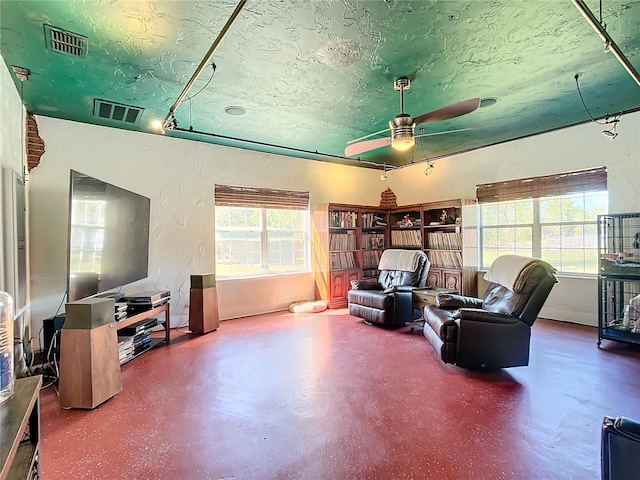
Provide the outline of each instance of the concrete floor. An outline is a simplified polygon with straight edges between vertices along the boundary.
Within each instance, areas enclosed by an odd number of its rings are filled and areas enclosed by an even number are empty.
[[[533,328],[530,366],[486,373],[474,372],[442,364],[421,333],[368,326],[341,309],[298,316],[285,312],[225,321],[216,332],[199,336],[173,331],[171,345],[159,347],[122,366],[123,391],[93,411],[62,410],[53,387],[41,393],[42,473],[44,479],[404,479],[600,479],[600,428],[604,415],[640,418],[640,349],[624,344],[605,340],[600,350],[596,345],[597,329],[538,319]]]

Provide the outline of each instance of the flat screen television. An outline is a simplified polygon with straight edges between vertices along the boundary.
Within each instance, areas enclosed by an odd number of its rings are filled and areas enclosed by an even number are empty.
[[[69,204],[67,297],[70,302],[97,295],[147,277],[148,267],[150,199],[140,195],[76,171],[70,170]]]

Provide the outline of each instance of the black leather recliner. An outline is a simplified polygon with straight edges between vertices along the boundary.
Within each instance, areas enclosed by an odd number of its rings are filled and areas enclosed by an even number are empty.
[[[539,259],[514,255],[504,255],[496,259],[484,278],[490,282],[483,299],[441,293],[436,296],[437,306],[429,305],[424,307],[424,335],[444,362],[471,369],[496,369],[528,365],[531,327],[557,279],[554,267]]]
[[[640,422],[624,417],[613,418],[606,416],[603,421],[601,437],[601,468],[602,480],[624,480],[638,477],[640,473]]]
[[[377,282],[368,280],[356,280],[351,282],[351,289],[348,293],[348,308],[351,315],[361,318],[367,323],[385,327],[394,327],[401,326],[413,319],[412,290],[416,288],[421,288],[425,286],[430,263],[426,254],[419,250],[388,249],[383,252],[378,267],[380,271]]]

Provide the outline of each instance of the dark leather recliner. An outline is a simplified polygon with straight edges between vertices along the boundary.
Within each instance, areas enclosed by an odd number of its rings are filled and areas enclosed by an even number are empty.
[[[427,255],[423,251],[415,250],[389,249],[383,252],[378,267],[380,271],[378,281],[356,280],[351,282],[351,289],[348,293],[348,308],[351,315],[361,318],[367,323],[387,327],[401,326],[413,319],[412,294],[412,289],[424,287],[430,265]]]
[[[640,422],[624,417],[613,418],[604,416],[601,438],[601,468],[602,480],[624,480],[638,477],[640,473]]]
[[[444,362],[471,369],[496,369],[528,365],[530,344],[531,327],[557,279],[554,267],[539,259],[514,255],[504,255],[495,260],[484,278],[490,282],[483,299],[447,294],[437,294],[437,306],[429,305],[424,307],[424,335]]]

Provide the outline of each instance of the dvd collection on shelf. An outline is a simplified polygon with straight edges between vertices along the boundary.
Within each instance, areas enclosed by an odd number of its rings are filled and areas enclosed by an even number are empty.
[[[120,366],[131,360],[140,354],[151,348],[152,344],[151,332],[154,328],[162,323],[158,318],[150,317],[127,327],[123,328],[118,331],[118,349]]]
[[[331,251],[337,251],[356,250],[356,236],[354,231],[349,231],[351,232],[330,235],[330,247],[329,247]]]

